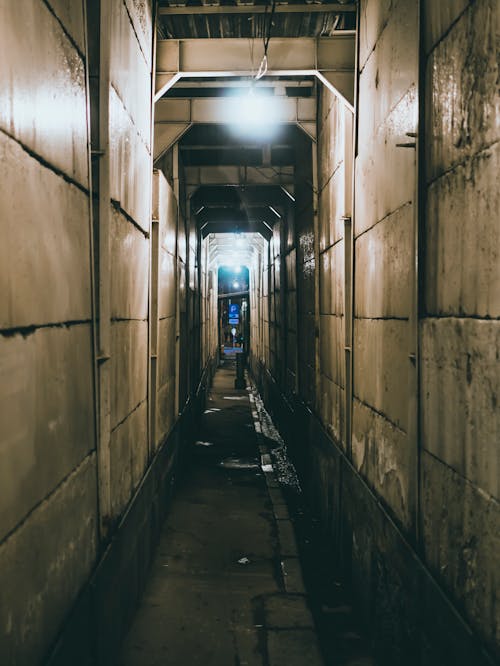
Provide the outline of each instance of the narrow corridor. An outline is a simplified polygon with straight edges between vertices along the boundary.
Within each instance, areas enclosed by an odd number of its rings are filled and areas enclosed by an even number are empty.
[[[254,666],[369,666],[373,663],[361,638],[353,629],[350,609],[344,600],[336,604],[322,594],[322,605],[312,608],[323,617],[318,636],[310,607],[316,600],[308,594],[304,583],[294,527],[280,484],[281,472],[273,472],[271,440],[261,433],[269,431],[269,418],[261,423],[262,406],[256,410],[253,388],[235,389],[235,360],[227,355],[215,374],[213,386],[209,393],[198,439],[193,444],[186,474],[173,501],[162,531],[157,552],[139,609],[125,641],[120,666],[219,666],[223,665]],[[318,569],[318,561],[304,563],[310,569]],[[325,591],[329,582],[326,576],[321,585]]]
[[[0,0],[0,666],[113,666],[119,656],[123,665],[299,666],[322,662],[332,666],[497,666],[500,662],[500,81],[500,2],[489,0]],[[252,391],[234,387],[234,362],[244,356]]]

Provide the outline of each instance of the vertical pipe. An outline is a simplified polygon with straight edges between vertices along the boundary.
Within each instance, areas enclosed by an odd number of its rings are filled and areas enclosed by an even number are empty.
[[[420,427],[419,421],[420,415],[419,395],[420,391],[419,350],[419,319],[421,303],[421,282],[420,253],[423,246],[420,241],[423,225],[425,186],[424,131],[425,103],[425,52],[423,42],[423,6],[421,0],[418,4],[418,54],[416,66],[418,117],[415,132],[409,132],[409,136],[415,135],[415,181],[413,209],[413,228],[411,238],[411,248],[410,279],[411,297],[409,319],[408,364],[408,388],[409,392],[408,423],[409,469],[410,470],[409,491],[410,522],[417,552],[421,547],[421,499],[420,494],[421,468]]]
[[[158,340],[158,303],[159,281],[159,255],[160,251],[159,244],[160,228],[162,211],[160,210],[161,202],[159,187],[159,175],[154,173],[155,185],[153,188],[155,205],[158,206],[158,216],[152,215],[150,250],[150,294],[149,323],[150,369],[150,401],[149,411],[150,421],[150,455],[152,455],[156,446],[157,382]]]
[[[98,220],[98,289],[99,311],[98,334],[99,388],[99,447],[98,451],[100,523],[101,537],[106,538],[109,529],[111,513],[110,461],[111,409],[111,322],[110,219],[111,215],[110,172],[109,109],[110,80],[111,4],[110,0],[101,0],[100,7],[99,66],[99,150],[101,155],[99,165]]]
[[[314,258],[314,341],[315,345],[314,392],[315,392],[313,404],[316,412],[320,413],[321,380],[320,367],[320,243],[319,239],[320,235],[318,209],[318,157],[317,142],[313,140],[311,145],[312,153],[312,193],[313,215]]]
[[[179,158],[178,143],[176,142],[172,149],[173,173],[174,194],[176,198],[176,213],[177,217],[176,230],[176,240],[175,263],[176,268],[175,275],[176,314],[175,333],[175,372],[176,376],[175,385],[175,417],[177,418],[179,414],[180,404],[180,392],[181,382],[180,373],[181,369],[180,356],[180,284],[181,277],[180,272],[181,268],[180,264],[179,243],[180,214],[179,201]]]
[[[353,368],[352,364],[353,360],[352,352],[353,340],[353,318],[354,314],[353,303],[353,226],[352,222],[353,208],[353,167],[354,119],[351,111],[345,106],[344,111],[344,214],[344,301],[344,345],[345,367],[344,406],[344,445],[348,457],[352,459],[352,405],[353,389],[352,380]]]
[[[287,219],[285,215],[279,220],[280,228],[280,320],[281,318],[280,326],[281,362],[281,375],[280,379],[281,389],[283,393],[287,394],[287,300],[287,277],[286,264],[287,242]]]
[[[156,28],[157,2],[153,2],[152,13],[152,38],[150,84],[150,176],[151,185],[149,198],[150,204],[149,213],[150,227],[150,245],[148,279],[148,375],[147,395],[148,413],[148,431],[147,435],[148,447],[148,459],[152,458],[156,445],[156,411],[157,389],[157,347],[158,325],[158,231],[159,219],[153,220],[153,194],[155,190],[153,186],[154,125],[155,115],[155,101],[156,47]],[[156,188],[156,202],[159,204],[159,192]],[[162,212],[159,211],[158,219]]]
[[[89,27],[90,23],[88,2],[84,2],[83,6],[84,16],[84,35],[86,68],[86,101],[87,135],[88,175],[89,213],[90,283],[91,295],[92,344],[94,415],[94,439],[97,452],[99,448],[99,393],[98,380],[97,317],[95,261],[94,222],[94,204],[93,200],[94,188],[92,157],[92,149],[94,138],[92,131],[92,104],[91,100],[92,92],[90,83],[91,77],[91,48],[89,42]],[[97,488],[97,497],[98,515],[100,515],[100,501],[99,492]],[[97,475],[100,470],[97,466]]]

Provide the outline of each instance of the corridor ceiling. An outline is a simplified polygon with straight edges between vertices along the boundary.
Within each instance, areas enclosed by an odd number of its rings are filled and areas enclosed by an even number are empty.
[[[317,73],[325,84],[334,79],[335,88],[351,104],[356,2],[303,2],[295,0],[275,4],[271,22],[272,4],[263,1],[241,0],[161,0],[159,4],[155,125],[155,162],[159,162],[167,150],[177,142],[191,209],[203,236],[215,232],[219,243],[223,232],[253,232],[269,240],[274,224],[293,202],[294,167],[297,161],[298,134],[305,132],[313,142],[316,136]],[[260,95],[272,97],[282,105],[279,131],[270,139],[236,136],[229,131],[220,110],[231,103],[231,99],[244,96],[255,87]],[[271,28],[269,45],[269,75],[254,81],[263,54],[263,41]]]
[[[159,35],[161,39],[210,38],[264,38],[267,28],[267,22],[271,9],[271,2],[244,0],[229,1],[205,0],[172,1],[162,0],[159,6]],[[356,2],[333,2],[297,0],[277,3],[273,19],[272,33],[273,37],[308,37],[331,36],[335,30],[355,29]]]

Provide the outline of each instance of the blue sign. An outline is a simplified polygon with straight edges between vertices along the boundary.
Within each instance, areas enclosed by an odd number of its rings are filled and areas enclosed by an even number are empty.
[[[232,318],[237,318],[239,317],[240,305],[238,304],[230,304],[229,307],[229,317]]]
[[[239,324],[239,318],[230,318],[229,320],[229,324],[235,325]]]

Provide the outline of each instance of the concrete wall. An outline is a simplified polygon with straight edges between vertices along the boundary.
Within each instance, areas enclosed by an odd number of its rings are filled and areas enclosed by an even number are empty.
[[[491,650],[500,655],[500,609],[498,597],[500,569],[500,512],[499,508],[500,436],[500,412],[497,401],[500,394],[500,251],[499,218],[500,117],[498,42],[500,35],[500,9],[497,2],[484,0],[476,2],[454,2],[445,7],[425,2],[425,101],[426,111],[425,210],[423,278],[423,317],[420,324],[421,354],[422,511],[424,555],[432,571]]]
[[[0,401],[0,627],[0,663],[33,665],[47,651],[67,611],[91,571],[97,552],[96,454],[91,289],[90,225],[85,36],[83,6],[80,1],[64,7],[61,2],[26,1],[21,8],[14,3],[2,3],[0,10],[0,37],[3,55],[0,59],[0,216],[2,223],[0,250],[0,363],[2,395]]]
[[[313,157],[311,142],[305,135],[298,134],[297,154],[298,158],[295,169],[295,218],[296,258],[297,325],[298,365],[297,367],[298,394],[303,402],[312,407],[316,404],[316,348],[317,330],[315,292],[317,263],[315,253],[315,228],[313,199],[314,195],[314,187],[312,163]]]
[[[187,322],[185,276],[187,257],[183,213],[179,217],[173,189],[157,174],[156,237],[151,224],[152,159],[151,150],[152,2],[24,0],[21,6],[3,2],[0,9],[0,79],[3,83],[0,93],[0,217],[3,225],[0,252],[0,367],[2,392],[0,406],[0,663],[9,665],[109,663],[143,586],[154,537],[165,512],[180,441],[188,436],[178,418],[188,391],[188,365],[182,367],[186,381],[181,389],[176,339],[181,312]],[[199,325],[192,311],[193,335],[199,335]],[[156,312],[152,312],[152,290],[156,289]],[[197,252],[196,237],[190,241],[190,253]],[[154,330],[157,355],[151,354]],[[179,394],[186,393],[179,409]]]
[[[156,357],[152,370],[152,395],[155,395],[153,424],[154,428],[153,442],[155,451],[168,436],[174,426],[176,414],[176,399],[177,383],[176,360],[177,304],[177,240],[178,206],[174,192],[161,171],[155,171],[154,176],[153,201],[152,274],[152,324],[151,346],[152,357]]]
[[[152,42],[151,7],[145,4],[140,8],[130,1],[109,4],[109,40],[106,45],[109,50],[109,71],[106,71],[106,50],[101,43],[100,64],[100,78],[109,77],[109,99],[100,98],[100,114],[107,111],[109,119],[108,129],[109,158],[102,161],[99,185],[101,199],[98,220],[101,235],[104,224],[109,224],[109,270],[101,261],[99,265],[99,304],[103,317],[108,314],[104,299],[109,282],[110,297],[109,314],[110,318],[109,371],[101,369],[100,381],[101,397],[104,393],[104,383],[109,394],[109,441],[110,497],[108,521],[113,523],[121,516],[145,471],[149,455],[148,410],[148,295],[151,213],[151,197],[143,194],[151,192],[151,119],[150,106]],[[108,250],[100,234],[96,247],[100,257]],[[106,432],[101,428],[101,448],[105,447]],[[101,476],[100,491],[101,501],[106,492]],[[99,345],[104,348],[103,333],[99,328]],[[106,211],[104,199],[108,194],[110,211]],[[106,510],[106,502],[101,502],[102,509]],[[106,131],[101,129],[101,142]]]
[[[413,508],[410,504],[410,447],[415,445],[408,438],[410,340],[409,321],[412,304],[410,280],[415,198],[415,149],[396,146],[405,141],[407,132],[415,132],[417,123],[418,31],[417,3],[401,1],[392,3],[370,2],[362,4],[359,63],[359,109],[356,166],[354,238],[355,283],[354,300],[355,314],[353,356],[354,365],[353,458],[357,467],[384,499],[397,521],[407,528],[411,525]]]
[[[216,268],[210,264],[210,245],[209,238],[207,237],[202,241],[201,250],[201,338],[202,343],[201,348],[201,363],[203,367],[218,358],[218,285],[218,272]]]
[[[318,217],[319,251],[319,386],[320,392],[317,399],[317,411],[326,429],[335,441],[345,448],[344,431],[346,406],[344,345],[345,333],[345,316],[344,309],[345,293],[344,256],[345,252],[343,216],[351,210],[351,202],[345,202],[345,183],[352,178],[345,154],[352,144],[351,136],[346,137],[346,123],[351,128],[344,105],[327,88],[321,88],[319,93],[318,178],[318,193],[319,213]]]
[[[261,373],[263,393],[279,422],[299,467],[305,491],[321,519],[332,548],[332,565],[340,568],[351,585],[378,661],[385,664],[492,664],[500,646],[498,597],[500,563],[498,482],[499,474],[499,334],[500,244],[498,229],[498,36],[500,12],[495,2],[422,3],[422,39],[417,3],[406,0],[364,0],[360,3],[357,119],[354,164],[354,202],[351,198],[350,114],[339,99],[324,88],[319,91],[317,162],[318,219],[314,213],[313,173],[301,162],[296,170],[295,260],[287,245],[287,293],[279,295],[291,309],[297,293],[298,333],[298,388],[293,392],[270,360],[265,362],[273,377]],[[293,325],[287,325],[287,342],[294,343]],[[342,218],[353,214],[352,228]]]

